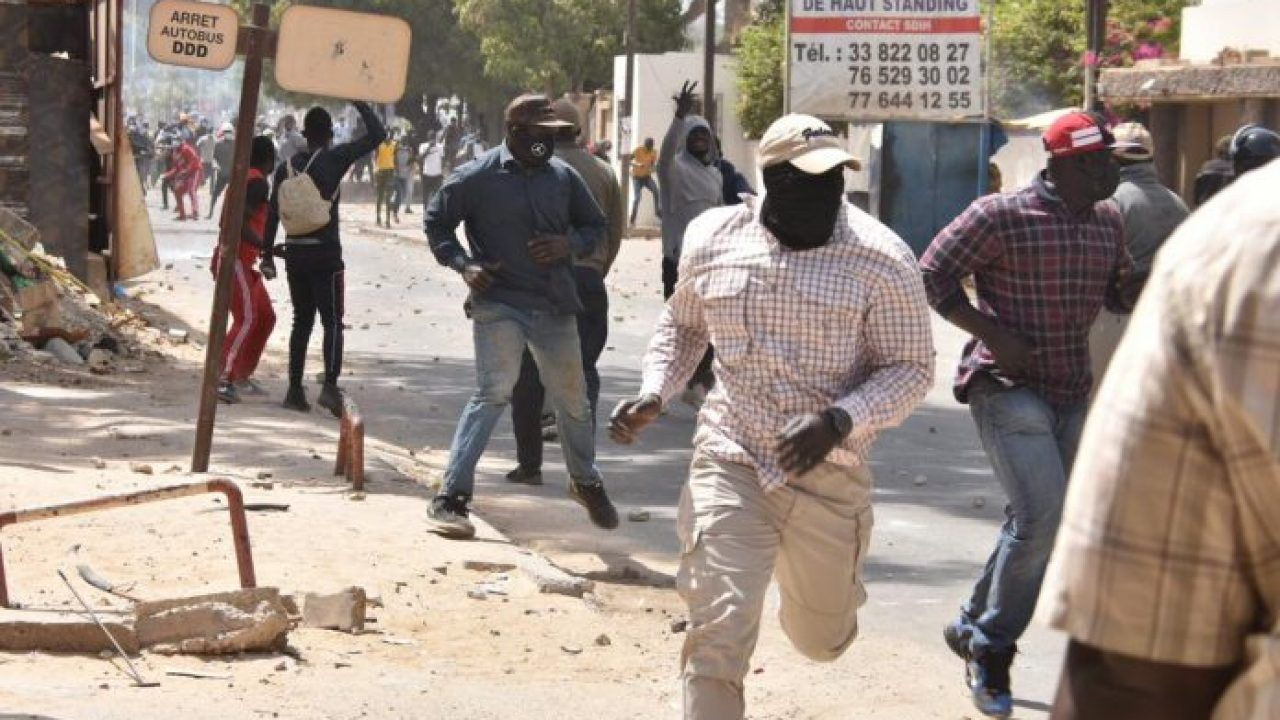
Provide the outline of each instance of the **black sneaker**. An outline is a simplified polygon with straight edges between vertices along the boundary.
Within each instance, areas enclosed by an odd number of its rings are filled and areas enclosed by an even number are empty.
[[[449,539],[469,540],[475,536],[475,529],[468,517],[469,513],[467,505],[468,499],[463,496],[438,495],[433,499],[427,514],[427,520],[430,531]]]
[[[617,528],[619,523],[618,513],[609,499],[602,483],[597,481],[591,484],[586,484],[571,480],[568,491],[571,498],[587,509],[591,520],[597,527],[610,530]]]
[[[311,406],[307,400],[304,388],[300,386],[291,385],[288,389],[282,404],[284,408],[306,413],[311,411]]]
[[[334,417],[341,418],[344,410],[343,393],[341,389],[335,384],[330,384],[326,383],[323,387],[317,399],[317,405],[330,411]]]
[[[1010,667],[1017,651],[1014,647],[1006,650],[984,650],[974,653],[973,657],[967,664],[967,679],[975,707],[986,716],[998,718],[1009,718],[1013,711],[1011,689]]]
[[[216,391],[218,399],[225,404],[236,404],[240,402],[240,396],[234,384],[228,381],[220,381]]]
[[[972,629],[966,618],[960,618],[952,621],[944,626],[943,633],[944,640],[951,651],[961,659],[967,662],[971,659],[971,652],[970,648],[972,636]]]
[[[519,465],[505,476],[507,481],[512,483],[539,486],[543,485],[543,479],[540,471],[528,471]]]

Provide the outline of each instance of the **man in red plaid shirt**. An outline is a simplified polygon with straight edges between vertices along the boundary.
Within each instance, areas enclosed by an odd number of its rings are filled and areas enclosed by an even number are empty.
[[[1090,327],[1103,306],[1121,313],[1131,309],[1131,259],[1126,249],[1122,215],[1110,198],[1118,185],[1118,168],[1111,153],[1115,141],[1100,117],[1076,111],[1058,119],[1042,138],[1049,155],[1048,168],[1028,187],[1017,192],[980,198],[937,236],[920,262],[930,303],[941,316],[974,336],[965,347],[955,382],[956,399],[969,405],[994,473],[1009,497],[1005,522],[995,548],[958,619],[945,627],[944,636],[951,649],[966,661],[967,678],[977,709],[992,717],[1008,717],[1012,711],[1009,669],[1019,639],[1032,617],[1061,514],[1067,480],[1083,426],[1092,382],[1088,338]],[[978,302],[975,309],[963,288],[962,279],[973,276]]]

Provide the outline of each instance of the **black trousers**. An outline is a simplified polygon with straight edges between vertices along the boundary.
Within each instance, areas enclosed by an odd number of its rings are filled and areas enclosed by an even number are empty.
[[[443,182],[443,176],[436,175],[436,176],[421,175],[423,210],[424,215],[434,195],[441,187]]]
[[[319,314],[323,330],[323,352],[326,384],[335,384],[341,372],[343,352],[343,324],[345,285],[345,271],[340,246],[307,246],[286,246],[285,256],[287,277],[294,314],[289,346],[289,381],[291,386],[300,386],[303,380],[307,350],[317,314]]]
[[[715,385],[715,377],[712,371],[712,365],[714,358],[714,349],[709,346],[687,386],[701,385],[708,390]],[[678,264],[674,260],[664,257],[662,261],[662,278],[664,293],[664,299],[669,299],[674,293],[675,287],[678,281]]]
[[[229,184],[231,175],[230,170],[224,170],[219,168],[214,170],[213,182],[209,212],[209,217],[213,217],[215,205]]]
[[[582,361],[593,422],[597,411],[601,385],[597,363],[607,343],[609,302],[603,278],[599,272],[591,268],[574,267],[577,290],[584,309],[577,319]],[[527,473],[540,471],[543,458],[543,445],[541,419],[545,396],[536,365],[530,352],[526,350],[523,357],[520,376],[513,390],[511,403],[513,430],[516,439],[518,463]]]

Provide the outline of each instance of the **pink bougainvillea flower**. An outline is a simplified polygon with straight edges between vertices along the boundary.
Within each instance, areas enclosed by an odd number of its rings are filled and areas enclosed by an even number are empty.
[[[1155,43],[1143,42],[1134,51],[1133,55],[1135,60],[1156,59],[1163,57],[1164,53],[1163,47]]]
[[[1083,55],[1081,61],[1084,66],[1092,68],[1098,67],[1099,63],[1099,57],[1094,51],[1086,51]]]

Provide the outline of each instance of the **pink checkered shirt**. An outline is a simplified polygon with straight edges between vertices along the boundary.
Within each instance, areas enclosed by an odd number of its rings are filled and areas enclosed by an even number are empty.
[[[746,204],[707,211],[687,228],[676,291],[669,301],[643,362],[643,393],[654,393],[667,401],[690,379],[709,341],[715,349],[716,385],[702,409],[694,442],[699,451],[722,459],[754,466],[766,491],[787,483],[776,452],[779,434],[790,419],[836,406],[851,415],[854,431],[826,460],[853,468],[863,463],[878,431],[902,422],[925,395],[932,382],[934,359],[928,304],[913,254],[899,237],[865,213],[846,203],[831,244],[805,252],[786,249],[768,232],[759,219],[759,200],[748,196]]]

